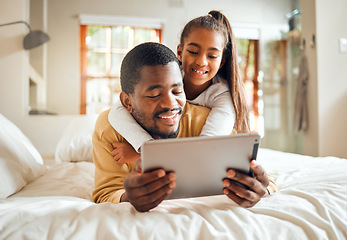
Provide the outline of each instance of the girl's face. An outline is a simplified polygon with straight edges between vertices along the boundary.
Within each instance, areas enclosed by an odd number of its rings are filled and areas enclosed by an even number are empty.
[[[200,27],[193,27],[190,33],[184,40],[184,46],[178,45],[177,50],[178,59],[182,62],[182,66],[184,73],[184,82],[196,86],[209,85],[211,79],[217,74],[218,70],[222,67],[223,63],[223,52],[225,41],[223,34],[217,31],[212,30],[208,30],[204,28]]]

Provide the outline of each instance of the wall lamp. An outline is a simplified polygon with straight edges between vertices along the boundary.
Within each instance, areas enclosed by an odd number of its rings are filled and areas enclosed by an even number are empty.
[[[50,40],[50,37],[45,33],[39,30],[32,31],[28,23],[24,21],[15,21],[17,22],[12,22],[4,24],[0,24],[0,27],[3,26],[21,23],[23,23],[28,27],[30,31],[24,38],[23,43],[24,49],[29,50],[39,46],[45,43]]]

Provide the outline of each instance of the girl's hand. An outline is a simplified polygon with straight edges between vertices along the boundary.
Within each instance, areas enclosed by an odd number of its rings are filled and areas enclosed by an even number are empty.
[[[136,152],[134,148],[129,144],[127,143],[115,142],[111,144],[114,146],[114,150],[111,153],[115,161],[117,161],[118,164],[132,163],[136,163],[137,158],[141,157],[140,156],[140,154]]]

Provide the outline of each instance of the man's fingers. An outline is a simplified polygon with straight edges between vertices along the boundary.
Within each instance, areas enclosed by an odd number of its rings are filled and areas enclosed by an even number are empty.
[[[134,171],[138,172],[142,172],[142,164],[141,157],[139,157],[136,161],[135,168],[134,166]]]
[[[155,207],[167,197],[172,191],[172,189],[176,187],[176,177],[174,173],[170,173],[160,177],[158,177],[162,175],[161,170],[140,174],[133,172],[125,179],[124,184],[129,202],[139,211],[147,211]],[[145,179],[149,181],[149,183],[145,184],[140,179]],[[151,180],[146,179],[151,177],[152,176]],[[142,182],[142,184],[138,184]]]
[[[156,200],[150,201],[146,201],[145,205],[144,202],[140,202],[140,204],[139,205],[133,204],[135,207],[137,211],[141,212],[145,212],[149,211],[149,210],[154,208],[160,204],[161,202],[167,198],[168,194],[172,193],[170,191],[166,193],[165,193],[157,198],[154,199]],[[149,199],[153,199],[155,198],[149,197],[148,196],[147,200]]]
[[[162,169],[160,169],[158,170],[146,173],[144,173],[135,177],[130,176],[125,179],[124,184],[123,184],[125,188],[137,188],[156,180],[159,178],[163,177],[166,174],[164,170]]]
[[[167,193],[167,191],[176,187],[176,183],[174,181],[170,180],[168,176],[159,179],[155,181],[143,186],[140,189],[139,187],[135,193],[134,191],[134,197],[140,199],[144,197],[147,201],[152,201],[158,197],[153,197],[152,194],[154,194],[154,196],[160,195],[160,196],[166,193]]]
[[[234,182],[229,179],[224,179],[223,182],[223,184],[225,188],[226,189],[233,193],[237,196],[244,200],[247,200],[251,202],[258,202],[260,199],[259,195],[256,193],[243,187],[238,185],[238,183]]]
[[[169,195],[172,191],[173,186],[169,186],[171,185],[169,183],[161,188],[151,193],[137,198],[137,201],[143,205],[148,205],[150,204],[157,205]]]
[[[243,184],[247,186],[252,189],[254,189],[259,183],[257,180],[245,174],[239,172],[232,169],[229,169],[227,172],[227,177],[230,179],[234,180]]]
[[[253,202],[242,198],[238,196],[237,195],[237,194],[227,188],[224,189],[224,194],[227,196],[236,203],[240,206],[246,208],[252,207],[254,206],[256,202]]]
[[[165,174],[164,170],[160,169],[155,171],[142,174],[135,177],[129,177],[125,179],[124,183],[124,187],[127,189],[132,189],[132,190],[129,197],[133,197],[136,198],[150,194],[162,188],[166,185],[168,185],[172,188],[176,187],[175,186],[175,183],[176,177],[174,173]]]
[[[228,178],[234,180],[243,184],[250,188],[250,190],[255,192],[262,196],[266,194],[266,189],[260,181],[259,182],[257,178],[253,178],[247,175],[231,169],[229,171],[228,169],[227,176]],[[238,185],[234,184],[231,181],[230,184],[232,186],[236,185],[235,187],[239,187]]]
[[[269,179],[265,171],[261,166],[262,165],[256,164],[258,163],[254,160],[252,160],[250,166],[254,173],[255,178],[262,183],[263,186],[267,187],[269,184]]]
[[[250,166],[254,173],[254,177],[251,177],[246,174],[230,169],[227,172],[227,178],[223,180],[224,189],[224,193],[231,199],[238,204],[243,207],[251,207],[255,205],[263,197],[268,193],[266,188],[269,184],[269,180],[266,173],[262,167],[257,164],[255,160],[252,160]],[[245,185],[247,187],[243,187],[241,184]]]

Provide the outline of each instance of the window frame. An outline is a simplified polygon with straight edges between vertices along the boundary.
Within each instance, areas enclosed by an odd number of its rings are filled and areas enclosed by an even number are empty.
[[[87,81],[90,79],[95,79],[101,77],[94,76],[89,76],[87,73],[88,59],[87,54],[89,50],[87,46],[86,41],[88,26],[95,25],[105,27],[109,27],[128,26],[134,29],[151,29],[155,30],[158,37],[160,44],[162,41],[162,31],[164,23],[162,19],[149,18],[129,17],[114,16],[92,15],[80,15],[79,19],[80,37],[80,85],[81,83],[80,91],[80,114],[87,114]],[[109,79],[109,80],[119,78],[119,76],[113,76],[109,72],[104,76],[102,76],[103,79]],[[112,47],[110,48],[110,53],[112,53]]]

